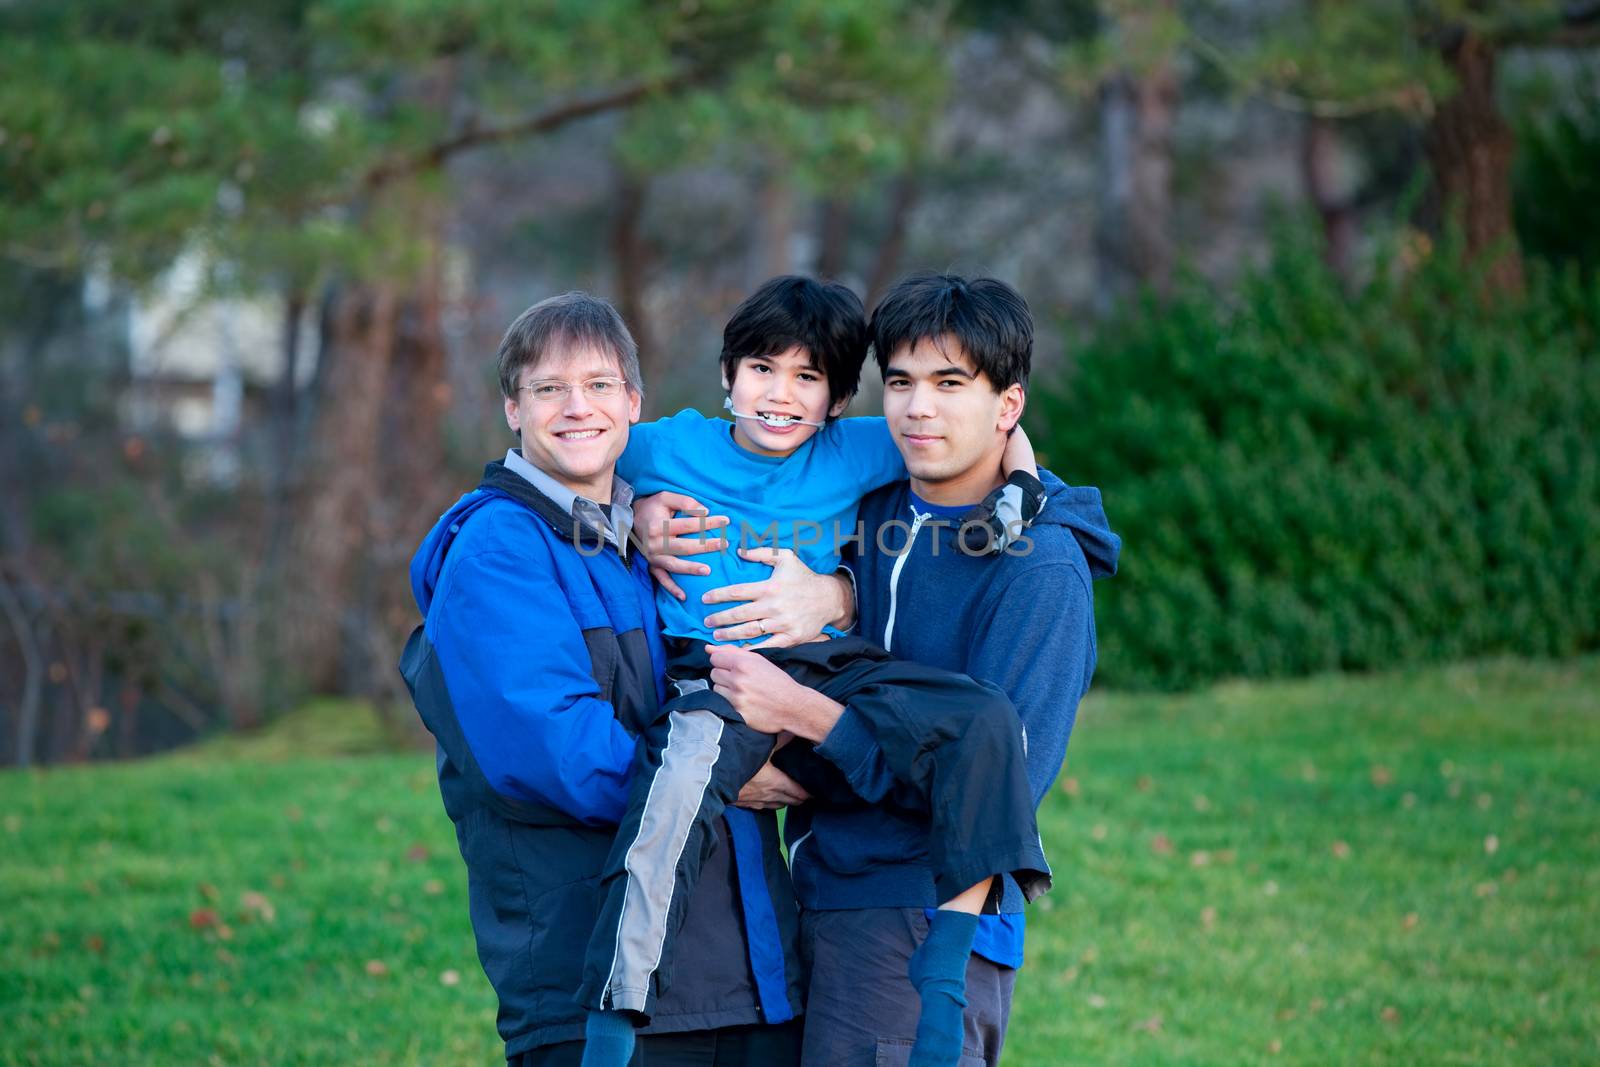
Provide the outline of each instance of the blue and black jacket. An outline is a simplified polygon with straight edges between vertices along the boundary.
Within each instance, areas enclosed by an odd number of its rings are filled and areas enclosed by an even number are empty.
[[[499,998],[498,1026],[508,1055],[583,1036],[584,1012],[576,1000],[584,955],[600,904],[597,885],[628,796],[640,726],[653,720],[663,697],[664,656],[647,564],[641,555],[629,558],[501,463],[488,464],[482,483],[445,513],[424,540],[410,565],[413,593],[426,621],[411,635],[400,665],[422,719],[436,739],[440,790],[468,870],[470,915],[482,964]],[[761,1022],[764,1016],[743,933],[753,919],[779,928],[761,931],[765,943],[780,942],[791,962],[796,956],[797,922],[771,814],[739,812],[741,834],[719,827],[722,843],[689,903],[676,977],[658,1005],[647,1032],[682,1032]],[[731,854],[760,849],[768,885],[739,885]],[[799,1004],[799,968],[781,963],[780,990]]]

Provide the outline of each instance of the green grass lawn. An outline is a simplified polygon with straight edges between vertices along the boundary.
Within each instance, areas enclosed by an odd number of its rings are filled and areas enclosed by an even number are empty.
[[[1558,664],[1492,663],[1425,672],[1219,688],[1189,697],[1098,695],[1085,704],[1063,777],[1042,813],[1057,888],[1033,909],[1005,1064],[1574,1064],[1600,1061],[1600,658]],[[333,705],[288,719],[262,738],[221,741],[178,756],[122,765],[0,776],[0,1064],[495,1063],[494,1008],[466,923],[464,874],[425,753],[377,754],[360,712]]]

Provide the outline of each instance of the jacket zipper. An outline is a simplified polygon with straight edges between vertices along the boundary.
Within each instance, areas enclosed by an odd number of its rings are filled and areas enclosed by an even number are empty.
[[[897,602],[898,582],[906,560],[910,555],[919,531],[925,521],[930,518],[932,513],[922,513],[917,511],[914,505],[908,505],[913,515],[913,519],[904,551],[895,559],[890,578],[890,605],[884,633],[883,648],[890,652],[897,611]]]

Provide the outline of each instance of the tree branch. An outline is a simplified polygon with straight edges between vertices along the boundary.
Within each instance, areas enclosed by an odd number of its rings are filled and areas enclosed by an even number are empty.
[[[1517,13],[1471,26],[1483,37],[1499,48],[1522,47],[1539,48],[1543,47],[1578,48],[1600,45],[1600,0],[1569,0],[1533,14]]]
[[[360,184],[367,189],[375,189],[395,179],[436,169],[457,153],[473,148],[553,131],[571,122],[631,106],[653,95],[675,92],[703,79],[704,73],[697,71],[685,71],[666,76],[634,81],[605,90],[563,101],[504,125],[479,127],[471,121],[460,131],[414,156],[381,162],[367,171]]]

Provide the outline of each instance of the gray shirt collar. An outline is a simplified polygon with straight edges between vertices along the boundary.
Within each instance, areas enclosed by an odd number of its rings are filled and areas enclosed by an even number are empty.
[[[585,521],[600,531],[604,538],[624,555],[633,523],[632,503],[635,494],[629,484],[614,474],[612,486],[612,501],[606,505],[581,496],[526,460],[518,448],[510,448],[506,454],[505,466],[522,477],[571,516]]]

